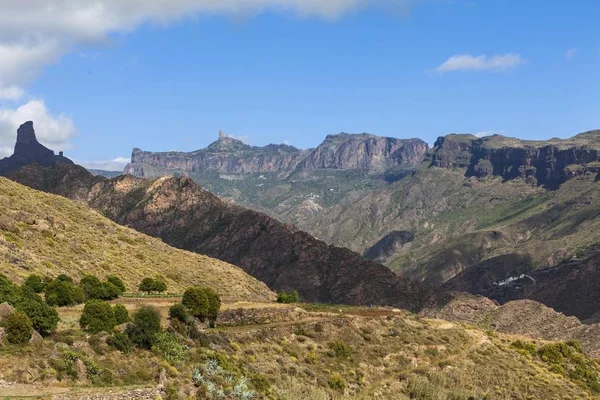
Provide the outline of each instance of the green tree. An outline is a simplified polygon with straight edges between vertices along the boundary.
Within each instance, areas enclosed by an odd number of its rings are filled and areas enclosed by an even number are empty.
[[[96,300],[103,299],[103,289],[102,282],[96,276],[90,275],[84,275],[81,279],[79,285],[83,291],[85,296],[86,300]]]
[[[127,353],[131,351],[133,345],[127,334],[122,332],[118,332],[113,335],[107,338],[107,344],[115,348],[123,353]]]
[[[106,302],[98,300],[90,300],[85,305],[80,321],[80,327],[90,333],[109,332],[117,325],[113,310],[110,305]]]
[[[154,280],[153,290],[157,292],[162,293],[166,291],[167,289],[167,285],[165,281],[163,279],[159,278]]]
[[[39,293],[43,292],[44,288],[44,284],[43,279],[40,275],[32,274],[27,277],[23,284],[24,285],[30,287],[35,293]]]
[[[74,283],[74,279],[69,276],[65,274],[61,274],[57,276],[56,279],[57,280],[61,281],[66,282]]]
[[[221,305],[221,301],[219,295],[215,291],[210,288],[205,288],[206,294],[209,302],[209,306],[208,310],[207,317],[210,322],[211,326],[214,326],[215,321],[217,320],[218,315]]]
[[[42,298],[38,294],[34,292],[32,288],[28,286],[22,286],[20,290],[20,296],[15,303],[17,310],[21,311],[29,317],[35,330],[39,332],[43,336],[49,336],[56,328],[60,318],[56,309],[43,302]]]
[[[129,322],[130,320],[129,314],[127,308],[122,304],[117,304],[113,306],[113,310],[115,317],[117,325],[120,325]]]
[[[115,285],[111,282],[105,281],[106,282],[102,282],[101,286],[102,290],[102,297],[100,297],[104,300],[112,300],[118,298],[118,297],[121,293],[120,289]]]
[[[111,283],[116,286],[119,290],[119,295],[125,292],[126,291],[126,287],[122,279],[119,277],[115,275],[111,275],[107,277],[107,281]]]
[[[13,304],[16,299],[18,295],[17,291],[17,287],[10,281],[8,279],[5,275],[0,273],[0,304],[5,302]]]
[[[186,309],[184,305],[180,303],[175,303],[177,304],[172,305],[169,310],[169,318],[172,320],[177,320],[184,323],[187,323],[189,319],[189,316]]]
[[[32,321],[22,312],[16,311],[4,317],[2,321],[2,325],[5,329],[7,341],[12,344],[20,344],[27,343],[31,338],[33,331]]]
[[[136,311],[133,316],[133,323],[128,325],[127,329],[127,333],[131,341],[138,347],[146,349],[151,349],[156,339],[156,335],[160,332],[161,328],[160,321],[160,314],[155,308],[147,306],[143,306]]]
[[[182,299],[182,303],[190,313],[192,315],[203,322],[208,319],[211,323],[211,326],[216,321],[221,304],[220,298],[216,292],[210,288],[202,287],[189,287],[184,293]]]
[[[58,277],[47,285],[45,291],[45,295],[46,301],[49,305],[62,307],[63,306],[70,306],[83,303],[85,295],[81,287],[77,286],[71,281]]]
[[[189,287],[184,293],[182,299],[182,304],[184,305],[191,315],[197,318],[203,322],[208,316],[208,312],[210,304],[208,299],[207,294],[204,288],[198,287]]]
[[[293,291],[287,294],[285,290],[282,290],[278,292],[277,297],[277,302],[282,303],[290,304],[291,303],[295,303],[299,302],[299,296],[297,291]]]
[[[154,291],[155,284],[155,280],[153,278],[147,277],[141,281],[141,282],[138,288],[139,290],[143,292],[147,292],[149,294],[153,291]]]

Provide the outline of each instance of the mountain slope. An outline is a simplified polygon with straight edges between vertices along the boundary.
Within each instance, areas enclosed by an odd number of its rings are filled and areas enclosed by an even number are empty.
[[[417,310],[427,293],[422,285],[407,279],[399,278],[386,267],[365,259],[349,250],[328,245],[308,234],[258,212],[225,202],[201,188],[189,178],[164,177],[153,181],[124,176],[109,180],[93,176],[82,167],[61,165],[48,169],[35,165],[29,165],[11,176],[17,181],[78,200],[83,200],[109,218],[119,223],[160,238],[171,245],[215,257],[239,266],[274,289],[297,290],[306,301],[354,304],[386,304]]]
[[[61,197],[36,191],[4,178],[0,178],[0,270],[11,279],[20,280],[32,273],[55,276],[64,273],[77,278],[84,274],[94,274],[101,277],[112,274],[120,276],[130,290],[135,291],[140,281],[145,277],[160,274],[166,279],[169,292],[180,292],[192,285],[207,285],[217,290],[226,301],[270,301],[275,296],[264,284],[249,276],[237,267],[215,259],[173,248],[158,240],[112,222],[87,206]]]

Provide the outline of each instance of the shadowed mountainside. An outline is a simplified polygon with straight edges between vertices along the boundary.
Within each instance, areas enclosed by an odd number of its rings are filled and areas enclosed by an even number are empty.
[[[86,202],[114,221],[162,239],[173,246],[211,256],[237,265],[273,289],[298,290],[302,298],[308,301],[354,304],[386,304],[416,310],[427,293],[420,284],[397,276],[386,267],[365,259],[348,249],[331,246],[297,229],[258,212],[225,202],[201,188],[190,179],[170,177],[148,180],[125,176],[109,180],[93,176],[82,167],[61,165],[48,169],[35,165],[29,165],[10,177],[32,187]]]

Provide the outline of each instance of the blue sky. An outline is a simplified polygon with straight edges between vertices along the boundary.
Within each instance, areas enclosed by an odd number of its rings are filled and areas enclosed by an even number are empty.
[[[216,10],[211,0],[181,0],[181,8],[172,8],[177,1],[147,0],[155,6],[144,10],[143,2],[131,1],[131,8],[120,9],[114,1],[89,0],[102,6],[87,24],[71,24],[72,15],[87,10],[65,8],[52,17],[58,22],[54,27],[33,19],[29,32],[3,30],[0,16],[0,54],[11,55],[20,40],[32,56],[17,54],[23,61],[12,65],[0,56],[0,148],[12,148],[16,121],[32,116],[41,141],[79,161],[98,161],[87,165],[112,168],[121,167],[133,147],[156,151],[200,149],[216,139],[219,128],[254,145],[287,142],[300,148],[316,147],[328,133],[365,132],[402,138],[419,137],[432,144],[438,136],[453,132],[496,133],[531,139],[569,136],[591,129],[600,129],[600,30],[597,26],[600,4],[592,0],[575,2],[494,0],[448,1],[399,1],[333,0],[331,8],[313,0],[290,0],[287,9],[273,8],[271,3],[286,4],[286,0],[253,0],[250,8],[239,11],[240,0],[227,0]],[[31,34],[36,31],[57,39],[49,45]],[[111,16],[112,25],[93,25],[104,13]],[[22,11],[14,0],[13,18],[18,20]],[[40,7],[40,16],[49,11]]]

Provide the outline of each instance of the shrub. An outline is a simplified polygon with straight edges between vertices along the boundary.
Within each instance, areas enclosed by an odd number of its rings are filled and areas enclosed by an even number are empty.
[[[112,331],[116,324],[115,316],[113,310],[109,304],[103,301],[97,300],[90,300],[85,305],[80,321],[81,328],[91,333],[108,332]]]
[[[99,300],[103,298],[103,292],[102,283],[96,276],[88,275],[84,275],[80,281],[79,285],[83,291],[85,296],[86,300]]]
[[[120,289],[115,285],[113,283],[106,281],[108,282],[102,282],[101,287],[102,291],[102,295],[101,299],[106,300],[112,300],[118,298],[118,297],[121,293]]]
[[[107,338],[107,344],[122,352],[123,353],[127,353],[131,351],[133,344],[129,337],[126,333],[119,332]]]
[[[107,281],[111,283],[119,289],[120,294],[124,293],[126,291],[126,287],[122,279],[117,276],[113,275],[111,275],[107,277]]]
[[[184,305],[180,303],[176,303],[169,308],[169,318],[172,320],[177,320],[184,323],[187,323],[189,319],[189,316],[186,309]]]
[[[43,292],[44,288],[44,284],[43,279],[40,275],[32,274],[27,277],[23,284],[23,285],[28,287],[32,289],[35,293],[39,293]]]
[[[71,280],[67,280],[66,278],[71,279],[65,275],[61,275],[47,285],[45,291],[45,295],[46,301],[49,305],[62,307],[63,306],[70,306],[83,303],[85,295],[81,287],[76,286]]]
[[[2,326],[4,327],[7,341],[12,344],[20,344],[27,343],[31,338],[33,331],[33,327],[30,319],[22,312],[16,311],[4,317],[2,321]]]
[[[6,276],[0,273],[0,304],[6,302],[13,304],[16,299],[17,295],[17,287],[10,282]]]
[[[74,283],[73,279],[69,276],[65,274],[61,274],[57,276],[56,280],[62,281],[63,282],[67,282]]]
[[[116,324],[119,325],[126,323],[130,321],[129,314],[127,308],[122,304],[117,304],[113,306],[113,311],[115,316]]]
[[[343,392],[345,390],[346,386],[346,382],[341,376],[339,373],[335,373],[331,375],[330,376],[328,380],[328,384],[331,389],[338,390]]]
[[[171,364],[174,364],[183,360],[187,357],[188,347],[181,344],[175,335],[167,333],[160,333],[156,335],[156,339],[151,349],[158,354]]]
[[[32,322],[33,328],[43,336],[49,336],[56,328],[60,319],[56,309],[43,302],[40,296],[35,293],[30,287],[24,286],[21,290],[22,294],[15,305],[18,310],[26,314]]]
[[[146,349],[151,349],[152,346],[156,339],[156,335],[159,333],[161,328],[160,323],[160,314],[155,308],[147,306],[143,306],[134,313],[133,320],[133,324],[129,324],[127,328],[127,333],[131,341],[138,347]]]
[[[277,302],[282,303],[290,304],[299,302],[299,297],[298,292],[294,290],[290,293],[286,293],[286,291],[284,290],[279,291],[277,297]]]
[[[350,347],[342,340],[338,340],[330,344],[330,348],[334,351],[336,357],[343,358],[350,358],[352,351]]]

